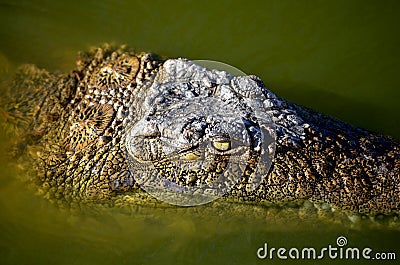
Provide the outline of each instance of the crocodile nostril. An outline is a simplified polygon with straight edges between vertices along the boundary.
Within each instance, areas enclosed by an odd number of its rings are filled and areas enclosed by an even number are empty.
[[[132,129],[130,135],[133,137],[138,137],[153,138],[160,137],[161,135],[160,131],[157,125],[148,118],[150,117],[145,117],[145,118],[139,121]]]
[[[160,137],[161,135],[160,131],[159,130],[157,125],[153,123],[147,123],[147,124],[144,128],[142,132],[142,136],[147,137],[155,138],[156,137]]]

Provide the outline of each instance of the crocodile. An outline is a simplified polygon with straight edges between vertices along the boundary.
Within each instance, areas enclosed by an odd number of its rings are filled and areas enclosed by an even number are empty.
[[[68,73],[52,73],[32,65],[22,66],[9,86],[5,102],[2,103],[4,126],[14,137],[13,158],[25,165],[24,170],[33,179],[42,195],[50,200],[71,205],[82,202],[108,202],[119,196],[137,194],[151,200],[142,189],[147,178],[162,178],[179,188],[194,187],[200,183],[205,187],[223,174],[226,178],[218,186],[223,192],[222,197],[240,202],[283,204],[304,202],[328,205],[334,209],[363,215],[398,214],[400,207],[400,143],[393,138],[350,125],[334,118],[289,101],[275,94],[256,76],[235,76],[223,71],[208,69],[186,59],[168,59],[151,53],[137,52],[126,46],[104,45],[79,54],[75,69]],[[227,112],[225,125],[211,117],[209,109],[213,112]],[[271,137],[271,141],[264,144],[260,131]],[[270,123],[262,128],[265,120]],[[265,152],[267,159],[260,158]]]

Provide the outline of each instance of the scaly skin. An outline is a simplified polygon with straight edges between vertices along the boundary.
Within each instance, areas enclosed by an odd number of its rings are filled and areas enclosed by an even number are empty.
[[[154,165],[155,174],[177,178],[178,185],[191,186],[187,172],[179,169],[179,163],[172,159],[166,162],[164,154],[157,153],[153,147],[164,148],[161,139],[167,135],[173,141],[180,137],[177,132],[154,130],[147,125],[143,125],[143,141],[135,142],[126,136],[131,126],[146,116],[152,102],[158,97],[158,107],[147,120],[160,125],[160,117],[167,117],[170,103],[187,97],[168,92],[161,98],[149,90],[154,81],[153,76],[160,71],[165,72],[157,82],[174,82],[173,76],[168,76],[169,71],[178,64],[186,73],[191,66],[201,73],[206,71],[185,60],[175,60],[164,62],[161,58],[148,54],[134,52],[124,47],[116,49],[108,45],[82,54],[77,62],[77,69],[70,73],[55,75],[31,66],[22,68],[11,89],[12,102],[5,105],[8,121],[19,143],[15,151],[16,156],[35,165],[34,174],[39,175],[40,190],[49,199],[71,204],[82,201],[105,201],[119,195],[135,193],[139,188],[129,170],[125,145],[133,144],[138,151],[137,157],[133,157],[135,163],[150,162]],[[276,136],[275,152],[271,168],[265,172],[261,170],[263,178],[260,185],[253,189],[248,188],[252,172],[257,165],[258,154],[252,145],[254,159],[248,159],[248,171],[225,197],[243,201],[266,201],[276,203],[309,201],[328,204],[334,208],[361,214],[387,214],[398,213],[400,209],[400,144],[393,139],[355,127],[280,98],[267,89],[257,77],[249,76],[227,86],[226,91],[218,90],[214,93],[207,93],[212,89],[221,85],[217,82],[202,90],[194,97],[215,98],[221,100],[243,115],[240,119],[250,121],[256,131],[259,125],[254,115],[252,101],[262,105],[275,124]],[[194,178],[200,181],[209,178],[225,165],[223,160],[226,154],[218,153],[213,161],[217,161],[213,168],[194,171]],[[192,151],[184,158],[192,163],[197,158]],[[165,90],[173,89],[167,83]],[[183,139],[189,142],[191,134]],[[198,147],[197,154],[205,151]],[[208,139],[206,133],[200,139]],[[186,88],[180,87],[180,94]],[[174,173],[166,173],[167,168]]]

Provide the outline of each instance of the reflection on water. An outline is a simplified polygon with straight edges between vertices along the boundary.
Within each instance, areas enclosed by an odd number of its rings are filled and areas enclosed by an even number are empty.
[[[259,6],[242,3],[221,2],[210,4],[184,2],[166,7],[155,0],[151,5],[142,2],[106,1],[67,1],[10,1],[0,0],[0,71],[1,79],[12,73],[16,65],[29,62],[54,70],[68,71],[73,68],[74,54],[90,45],[110,41],[125,43],[143,50],[152,50],[170,57],[181,56],[196,59],[210,59],[225,62],[260,76],[277,93],[306,105],[337,116],[347,121],[400,138],[399,116],[398,63],[400,45],[396,27],[399,23],[397,3],[387,1],[385,5],[370,1],[332,2],[304,1],[297,3],[270,0]],[[349,247],[370,247],[378,251],[396,251],[400,243],[400,229],[389,229],[384,226],[363,228],[348,223],[343,225],[316,219],[298,218],[296,214],[282,216],[281,212],[257,206],[240,206],[240,211],[234,212],[235,206],[223,203],[214,207],[128,209],[113,208],[87,209],[72,212],[59,209],[34,194],[33,189],[18,179],[15,169],[6,163],[9,140],[2,132],[0,146],[3,151],[0,162],[0,264],[246,264],[279,263],[279,260],[258,260],[255,252],[267,242],[274,247],[324,247],[329,244],[334,245],[338,236],[346,236]],[[344,260],[335,260],[336,264],[349,263]],[[312,264],[321,262],[308,261]]]
[[[61,211],[40,198],[32,194],[32,190],[23,187],[20,182],[11,180],[13,175],[7,173],[7,180],[1,179],[3,184],[0,193],[1,208],[0,217],[2,221],[0,225],[1,236],[0,245],[2,264],[47,264],[51,263],[64,264],[219,264],[259,264],[256,252],[266,242],[272,246],[289,248],[294,247],[313,247],[317,249],[331,245],[336,246],[336,238],[341,235],[347,238],[349,246],[362,248],[369,247],[377,251],[397,251],[400,232],[386,229],[361,229],[316,220],[303,222],[296,218],[280,217],[278,210],[275,219],[264,217],[268,210],[249,206],[241,208],[241,216],[231,214],[229,209],[213,208],[203,211],[203,207],[181,208],[151,208],[127,211],[118,208],[88,209],[81,211]],[[268,259],[263,262],[274,262]],[[327,264],[330,260],[324,260]]]

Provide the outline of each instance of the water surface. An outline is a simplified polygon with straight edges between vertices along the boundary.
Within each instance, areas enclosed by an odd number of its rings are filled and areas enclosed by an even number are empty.
[[[173,58],[180,57],[221,61],[261,77],[274,92],[291,100],[337,117],[350,123],[400,139],[400,111],[399,46],[400,6],[397,1],[230,1],[195,2],[189,1],[172,2],[156,1],[102,1],[0,0],[0,74],[2,79],[11,75],[19,64],[32,63],[53,71],[69,71],[73,68],[77,51],[106,42],[125,43],[140,50],[151,51]],[[251,206],[243,207],[241,216],[230,215],[229,211],[209,210],[202,212],[199,208],[177,209],[151,209],[137,213],[114,208],[92,212],[62,211],[41,198],[19,181],[14,168],[7,165],[7,145],[9,140],[2,132],[0,177],[0,264],[256,264],[293,263],[293,261],[259,260],[255,253],[265,242],[278,247],[311,246],[318,248],[335,243],[338,236],[346,236],[351,247],[369,247],[382,252],[398,251],[400,236],[398,229],[383,227],[361,229],[356,226],[327,223],[317,220],[313,222],[292,218],[271,218],[266,209]],[[317,261],[303,261],[309,264],[329,263],[329,260]],[[334,260],[336,264],[349,263],[344,260]],[[253,218],[255,211],[260,218]]]

